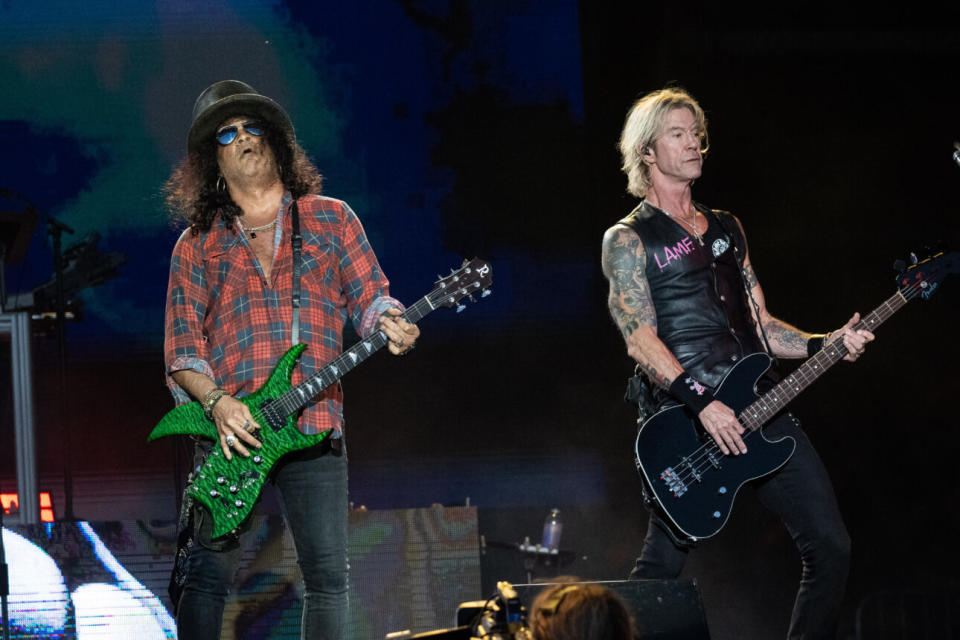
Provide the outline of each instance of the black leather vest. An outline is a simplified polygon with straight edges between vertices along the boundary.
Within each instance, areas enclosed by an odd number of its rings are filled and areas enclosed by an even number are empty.
[[[745,253],[745,240],[731,214],[695,205],[709,222],[701,247],[697,239],[658,208],[644,202],[620,222],[636,231],[642,241],[646,255],[646,275],[656,315],[658,338],[667,346],[687,372],[706,385],[715,388],[732,365],[744,355],[764,350],[755,330],[740,272]]]

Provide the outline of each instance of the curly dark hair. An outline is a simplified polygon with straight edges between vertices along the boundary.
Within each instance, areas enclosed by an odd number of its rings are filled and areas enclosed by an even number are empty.
[[[165,199],[172,219],[177,224],[185,222],[190,228],[193,235],[209,231],[218,214],[229,228],[242,212],[230,196],[228,190],[218,191],[216,185],[220,174],[216,150],[216,140],[212,139],[203,142],[197,151],[190,154],[174,171],[164,186]],[[274,154],[282,183],[295,199],[311,193],[318,195],[321,191],[322,177],[291,132],[280,131],[273,127],[265,127],[265,138]]]

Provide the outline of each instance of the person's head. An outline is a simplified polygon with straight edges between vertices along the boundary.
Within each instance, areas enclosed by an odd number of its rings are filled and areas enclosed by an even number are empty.
[[[659,142],[668,142],[664,137],[671,122],[681,116],[690,130],[681,132],[687,144],[692,143],[691,136],[695,137],[700,159],[707,150],[707,122],[703,111],[695,99],[685,91],[677,88],[666,88],[648,94],[635,102],[629,110],[619,142],[622,161],[621,169],[628,175],[628,192],[639,197],[645,197],[652,184],[651,167],[655,162],[658,151],[669,152]],[[686,111],[673,113],[681,109]]]
[[[628,609],[618,595],[602,585],[584,583],[556,584],[541,592],[532,603],[529,626],[534,640],[633,640],[633,625]]]
[[[248,84],[234,80],[223,80],[213,84],[201,93],[194,104],[192,124],[187,137],[187,158],[174,172],[166,186],[167,202],[173,214],[186,220],[197,231],[208,231],[218,212],[229,224],[241,212],[230,196],[230,188],[248,182],[269,182],[279,179],[294,198],[320,191],[321,177],[296,140],[293,125],[284,109],[272,99],[259,93]]]

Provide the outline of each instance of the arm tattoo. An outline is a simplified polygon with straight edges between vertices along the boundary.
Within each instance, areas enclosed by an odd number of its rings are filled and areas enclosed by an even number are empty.
[[[758,279],[751,265],[748,264],[743,267],[743,274],[748,288],[752,289],[758,285],[759,285]]]
[[[664,389],[670,390],[669,389],[673,381],[650,364],[638,363],[638,365],[651,381]]]
[[[625,338],[629,336],[642,325],[656,327],[656,316],[650,296],[647,280],[644,274],[646,257],[642,244],[635,233],[626,229],[614,227],[604,237],[602,264],[603,271],[610,283],[610,290],[608,304],[612,317]]]
[[[783,357],[805,357],[807,353],[807,346],[808,335],[793,327],[775,318],[771,318],[764,326],[771,347],[776,355]]]

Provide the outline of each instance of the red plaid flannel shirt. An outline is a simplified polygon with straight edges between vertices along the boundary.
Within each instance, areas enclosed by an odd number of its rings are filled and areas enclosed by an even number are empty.
[[[239,397],[250,394],[264,384],[278,359],[291,347],[292,299],[292,256],[289,206],[291,199],[287,193],[280,208],[275,234],[275,256],[268,284],[244,233],[226,227],[218,216],[209,232],[194,236],[187,229],[176,243],[171,261],[165,323],[165,359],[167,383],[178,404],[192,400],[169,374],[186,368],[211,376],[218,386]],[[298,200],[301,232],[303,236],[300,323],[300,339],[309,345],[293,372],[294,385],[341,353],[342,331],[348,316],[364,338],[375,330],[379,316],[389,307],[403,308],[399,302],[388,296],[388,283],[369,244],[360,221],[345,202],[319,196],[307,196]],[[303,433],[314,434],[334,429],[336,438],[342,429],[342,392],[338,384],[330,386],[305,409],[298,426]]]

